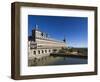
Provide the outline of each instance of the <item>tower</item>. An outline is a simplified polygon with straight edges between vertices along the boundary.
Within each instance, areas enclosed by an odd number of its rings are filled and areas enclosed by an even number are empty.
[[[36,24],[34,28],[36,28],[32,30],[32,35],[34,42],[38,36],[39,38],[40,33],[39,28],[40,27]]]

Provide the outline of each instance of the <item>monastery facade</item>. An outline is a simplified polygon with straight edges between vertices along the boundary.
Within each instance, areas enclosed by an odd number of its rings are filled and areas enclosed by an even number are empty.
[[[47,33],[41,32],[37,24],[35,27],[36,28],[32,30],[32,36],[29,36],[28,39],[28,55],[29,59],[36,58],[37,58],[50,55],[52,53],[56,53],[57,52],[62,48],[66,48],[67,47],[66,43],[66,39],[62,40],[63,41],[56,40],[52,38],[49,37]]]

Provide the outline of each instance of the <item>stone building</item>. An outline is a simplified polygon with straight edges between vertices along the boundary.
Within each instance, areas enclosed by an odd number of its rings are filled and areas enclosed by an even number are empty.
[[[52,38],[49,37],[47,33],[41,32],[37,24],[35,27],[36,28],[32,30],[32,36],[29,36],[28,39],[28,55],[29,59],[34,58],[40,58],[41,57],[50,55],[50,53],[54,53],[58,52],[61,48],[66,48],[67,47],[66,44],[66,39],[65,39],[62,41],[56,40]]]

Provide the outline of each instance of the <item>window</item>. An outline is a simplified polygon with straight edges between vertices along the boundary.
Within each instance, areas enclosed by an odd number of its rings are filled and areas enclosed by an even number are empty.
[[[42,31],[41,36],[43,36],[43,32]]]
[[[33,51],[33,54],[36,54],[36,51]]]
[[[44,53],[43,49],[42,52],[43,53]]]
[[[51,52],[51,50],[48,51]]]
[[[40,54],[40,50],[38,50],[38,54]]]
[[[45,50],[45,53],[47,53],[47,50]]]

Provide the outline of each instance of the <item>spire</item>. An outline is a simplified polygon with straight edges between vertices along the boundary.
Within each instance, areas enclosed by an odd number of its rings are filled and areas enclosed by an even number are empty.
[[[35,28],[37,31],[39,28],[39,27],[36,23]]]

